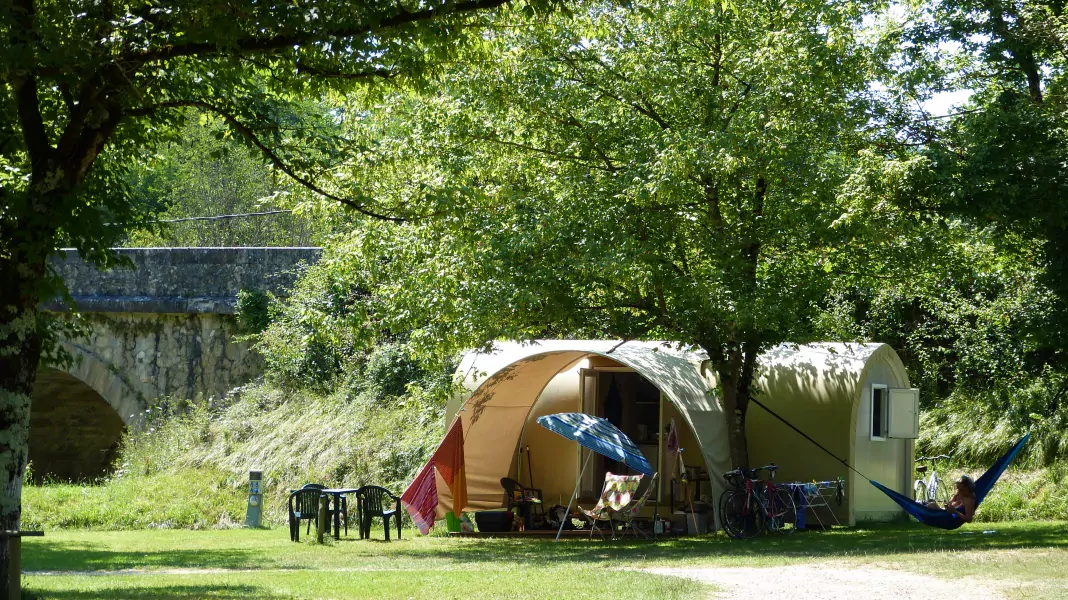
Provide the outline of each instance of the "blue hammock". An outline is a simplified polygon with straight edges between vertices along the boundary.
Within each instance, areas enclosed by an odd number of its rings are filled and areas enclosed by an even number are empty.
[[[913,500],[870,479],[869,482],[892,499],[906,511],[923,524],[949,530],[955,530],[965,523],[958,514],[943,510],[930,508]],[[1008,452],[1004,455],[975,482],[976,509],[1002,474],[1014,459],[1031,435],[1027,434]]]

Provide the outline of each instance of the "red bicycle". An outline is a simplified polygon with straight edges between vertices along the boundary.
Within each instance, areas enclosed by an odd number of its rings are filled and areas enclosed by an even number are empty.
[[[739,539],[748,539],[767,531],[786,534],[795,531],[796,515],[796,506],[789,488],[774,485],[776,466],[773,464],[749,470],[736,469],[723,474],[730,486],[720,497],[720,513],[724,530],[733,537]],[[766,471],[770,474],[768,480],[760,480],[757,475],[759,471]]]

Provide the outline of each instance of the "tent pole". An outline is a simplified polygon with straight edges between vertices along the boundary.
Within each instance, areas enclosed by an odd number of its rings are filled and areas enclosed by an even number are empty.
[[[554,541],[558,542],[562,533],[563,528],[565,524],[570,518],[570,508],[576,498],[581,482],[581,478],[594,452],[589,451],[587,458],[577,477],[576,484],[573,494],[569,501],[565,514],[561,521],[560,527],[557,535]]]

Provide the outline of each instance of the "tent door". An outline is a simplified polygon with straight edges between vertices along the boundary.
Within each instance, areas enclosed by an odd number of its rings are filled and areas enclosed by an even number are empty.
[[[580,402],[579,411],[588,414],[595,416],[599,414],[598,397],[598,371],[591,369],[580,369]],[[600,491],[594,489],[597,470],[596,465],[583,471],[581,470],[591,451],[577,444],[579,451],[576,457],[576,472],[582,472],[582,477],[580,483],[579,496],[588,498],[595,495]]]

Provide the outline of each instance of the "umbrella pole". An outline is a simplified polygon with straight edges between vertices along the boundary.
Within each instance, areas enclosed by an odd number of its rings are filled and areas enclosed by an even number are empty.
[[[564,525],[570,518],[570,508],[577,496],[581,481],[582,476],[594,452],[590,451],[584,464],[578,475],[575,488],[572,496],[569,501],[565,514],[561,521],[560,527],[557,535],[554,541],[558,542],[562,533]]]

